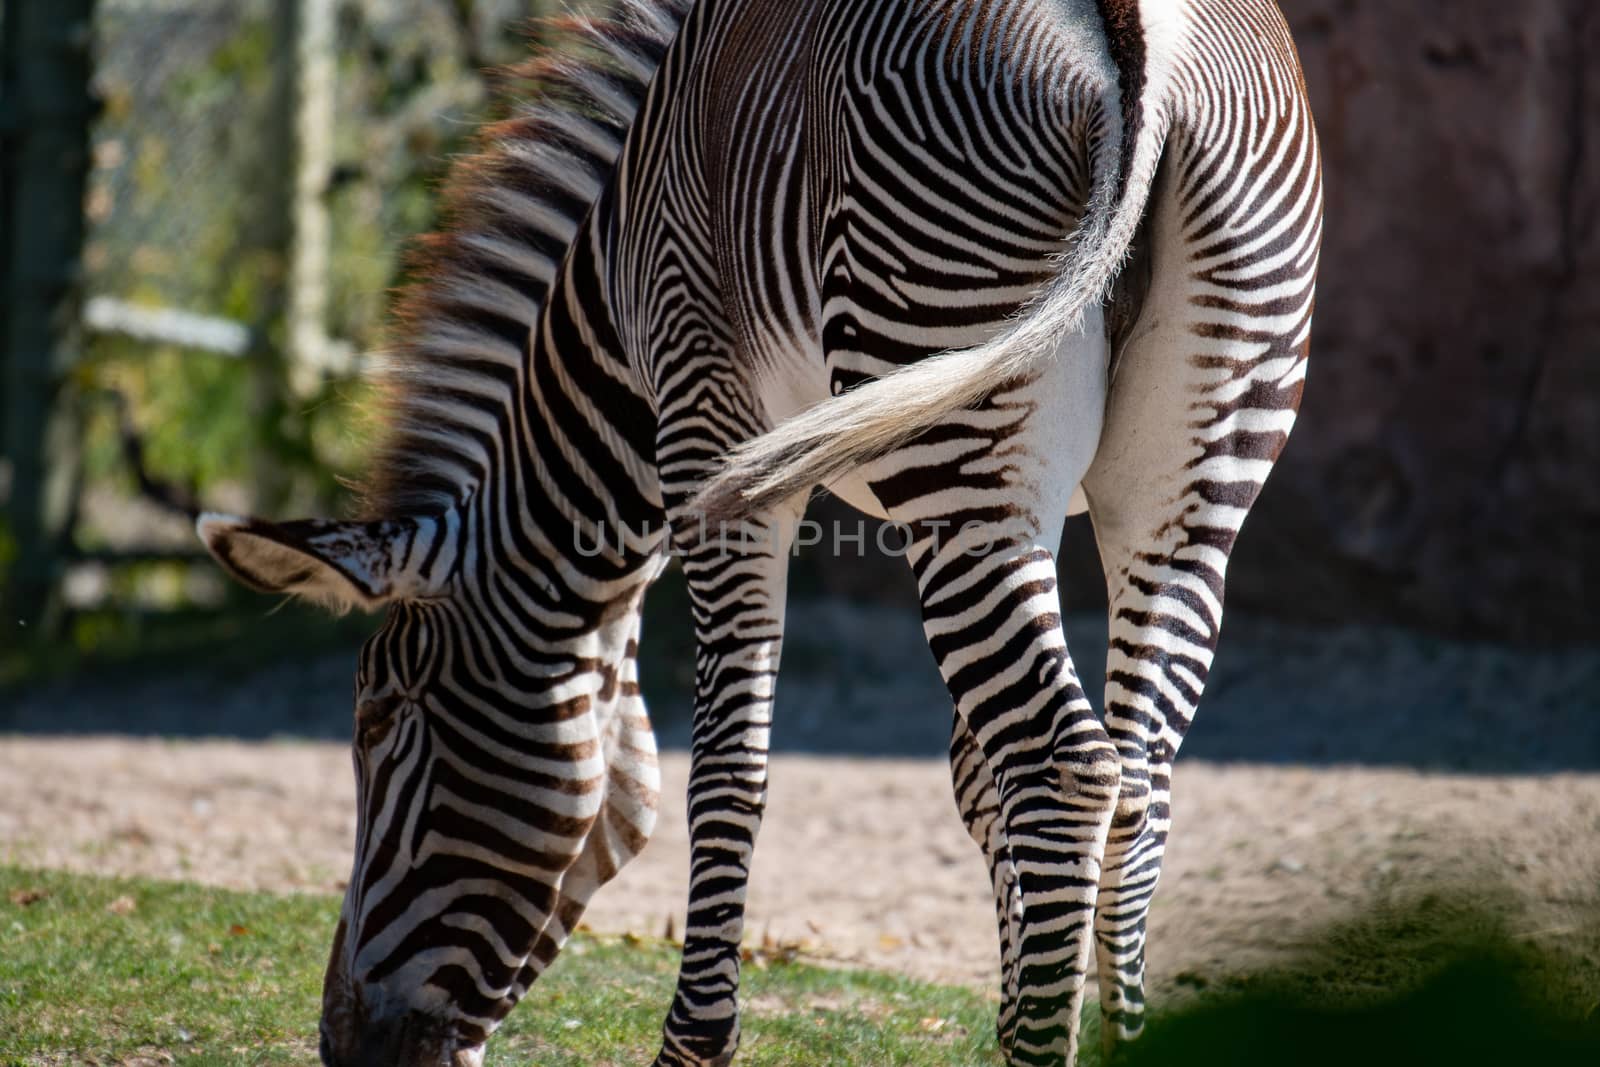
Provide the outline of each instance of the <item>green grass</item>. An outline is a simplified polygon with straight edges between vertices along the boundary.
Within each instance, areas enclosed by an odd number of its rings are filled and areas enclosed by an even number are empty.
[[[0,867],[0,1064],[309,1064],[315,1061],[313,1042],[321,968],[338,905],[328,897],[276,897],[144,881],[94,878]],[[1493,1065],[1600,1063],[1600,928],[1592,924],[1535,940],[1508,932],[1495,901],[1429,897],[1332,929],[1298,961],[1270,972],[1181,978],[1189,993],[1165,999],[1148,1032],[1124,1060],[1131,1067],[1222,1065]],[[993,1003],[980,994],[887,976],[758,959],[745,967],[745,1035],[739,1065],[998,1067],[992,1033]],[[676,972],[676,951],[664,943],[580,935],[491,1043],[487,1063],[568,1067],[649,1063]],[[1087,1008],[1081,1067],[1097,1065],[1097,1022]]]
[[[117,1063],[166,1052],[179,1064],[314,1064],[315,1030],[322,969],[338,907],[333,898],[239,893],[184,885],[0,868],[0,1064]],[[745,966],[746,1012],[741,1064],[998,1065],[992,1034],[993,1007],[979,994],[880,975],[773,961]],[[486,1063],[569,1067],[648,1063],[657,1047],[660,1024],[671,998],[678,953],[668,944],[580,935],[492,1041]]]

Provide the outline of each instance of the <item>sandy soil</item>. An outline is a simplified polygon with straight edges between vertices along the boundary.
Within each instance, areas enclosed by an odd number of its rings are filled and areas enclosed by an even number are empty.
[[[1548,936],[1593,919],[1600,872],[1600,774],[1466,775],[1348,767],[1276,767],[1179,760],[1175,833],[1153,919],[1152,979],[1158,990],[1290,955],[1320,923],[1358,913],[1375,902],[1460,884],[1505,882],[1516,894],[1514,929]],[[353,791],[346,749],[338,744],[14,737],[0,740],[0,861],[290,891],[336,891],[343,886],[353,831]],[[758,849],[750,903],[750,938],[803,945],[805,954],[988,987],[997,967],[984,866],[955,816],[943,763],[935,759],[859,759],[780,755],[774,761],[768,817]],[[687,758],[672,752],[664,758],[665,808],[657,839],[597,900],[588,919],[596,929],[657,934],[682,928],[688,847],[682,798]]]
[[[1292,954],[1320,926],[1383,902],[1446,888],[1508,886],[1514,929],[1555,938],[1600,916],[1600,648],[1508,648],[1370,627],[1306,628],[1236,614],[1225,633],[1200,715],[1177,763],[1174,839],[1153,915],[1151,974],[1158,993]],[[200,660],[160,674],[66,678],[0,697],[0,861],[288,890],[338,891],[347,872],[354,814],[349,759],[351,649],[239,672]],[[801,944],[814,955],[989,987],[997,968],[986,872],[953,811],[944,762],[950,707],[912,612],[825,599],[792,603],[776,717],[769,816],[758,847],[750,905],[750,938]],[[665,756],[665,809],[656,840],[596,902],[589,919],[599,929],[656,934],[681,929],[688,862],[683,807],[691,645],[669,597],[647,611],[644,682]],[[1082,677],[1103,675],[1104,621],[1073,615],[1066,629]]]

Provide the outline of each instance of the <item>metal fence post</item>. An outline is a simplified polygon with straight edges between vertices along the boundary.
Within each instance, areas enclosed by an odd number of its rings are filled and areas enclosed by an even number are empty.
[[[253,342],[245,356],[252,369],[252,418],[261,430],[264,447],[252,458],[251,487],[254,507],[261,513],[276,515],[290,492],[290,479],[281,462],[289,450],[288,418],[289,412],[286,314],[293,247],[293,221],[298,153],[296,144],[297,58],[302,0],[274,0],[272,7],[272,83],[269,121],[263,133],[267,143],[275,147],[269,157],[277,162],[277,168],[266,177],[262,208],[253,221],[254,244],[276,252],[276,270],[252,331]]]
[[[295,170],[292,253],[287,282],[289,290],[286,312],[291,384],[297,395],[313,393],[325,374],[348,372],[348,350],[331,343],[326,331],[331,231],[326,195],[333,167],[336,65],[336,16],[334,0],[298,0],[299,15],[295,45]]]
[[[15,553],[1,589],[0,646],[19,642],[29,633],[47,636],[60,619],[59,579],[75,501],[79,450],[78,413],[66,386],[80,344],[81,254],[84,230],[83,206],[95,103],[90,94],[93,0],[52,0],[48,3],[7,4],[0,54],[0,131],[4,138],[0,161],[0,233],[4,233],[2,306],[0,310],[0,363],[3,367],[4,411],[0,440],[9,468],[6,516]]]

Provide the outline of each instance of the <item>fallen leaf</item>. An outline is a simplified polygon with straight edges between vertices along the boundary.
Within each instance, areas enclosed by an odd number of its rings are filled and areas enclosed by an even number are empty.
[[[239,924],[232,924],[228,929],[229,936],[244,936],[250,933],[248,928]]]
[[[14,905],[21,907],[26,907],[46,898],[49,894],[45,891],[34,888],[13,890],[9,895],[10,902]]]
[[[923,1032],[927,1033],[936,1034],[944,1030],[950,1021],[944,1018],[931,1017],[927,1017],[920,1020],[918,1024],[918,1029]]]
[[[136,909],[137,905],[133,897],[126,895],[122,895],[110,902],[106,907],[106,911],[112,914],[123,916],[131,915]]]
[[[881,934],[878,939],[878,945],[881,950],[889,952],[898,951],[904,947],[904,940],[894,935],[886,934]]]

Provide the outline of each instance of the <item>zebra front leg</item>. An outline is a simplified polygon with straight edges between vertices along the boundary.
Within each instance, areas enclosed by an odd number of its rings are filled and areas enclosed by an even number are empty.
[[[630,656],[616,675],[613,698],[617,700],[615,738],[607,744],[611,752],[604,802],[576,860],[560,879],[553,904],[526,963],[518,975],[516,992],[519,1000],[560,953],[575,930],[595,893],[647,845],[656,823],[660,790],[660,774],[655,736],[638,689],[636,661]],[[637,624],[632,645],[637,647]]]
[[[787,515],[718,536],[679,540],[694,619],[697,647],[695,704],[687,804],[691,850],[690,887],[682,961],[674,1001],[665,1022],[657,1067],[705,1067],[730,1063],[740,1037],[737,995],[748,873],[766,798],[769,731],[782,634],[788,555],[797,515]]]
[[[1010,1047],[1015,1026],[1019,980],[1017,951],[1022,911],[1017,874],[1002,827],[999,794],[985,757],[963,716],[957,709],[953,716],[950,763],[953,792],[958,813],[989,868],[995,904],[1001,967],[1000,1001],[996,1029],[1001,1047]]]
[[[1015,874],[1020,910],[1015,920],[1016,983],[1014,1022],[1001,1028],[1002,1050],[1012,1063],[1061,1067],[1074,1061],[1101,859],[1117,793],[1119,766],[1114,749],[1077,680],[1061,630],[1054,558],[1048,549],[1027,541],[992,546],[980,555],[958,543],[913,542],[911,556],[918,578],[927,637],[959,712],[977,742],[997,789],[1000,826]]]

